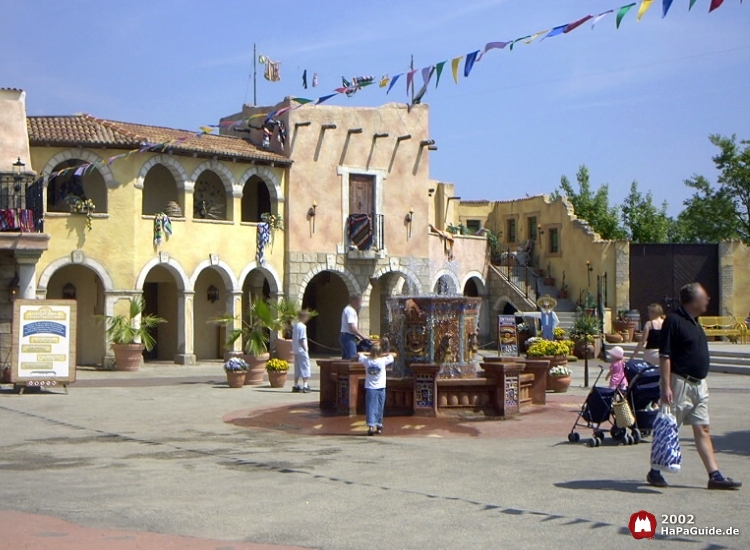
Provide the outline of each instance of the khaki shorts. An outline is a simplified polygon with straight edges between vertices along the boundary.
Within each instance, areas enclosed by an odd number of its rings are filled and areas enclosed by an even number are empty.
[[[684,424],[693,425],[709,425],[709,416],[708,409],[709,393],[705,378],[699,382],[691,382],[673,373],[671,375],[671,387],[673,394],[673,400],[672,411],[677,421],[678,425]]]

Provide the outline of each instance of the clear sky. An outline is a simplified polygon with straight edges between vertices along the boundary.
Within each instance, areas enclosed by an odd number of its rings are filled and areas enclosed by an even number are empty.
[[[259,81],[259,104],[273,104],[287,95],[317,97],[340,85],[340,77],[395,74],[408,69],[410,54],[419,68],[482,48],[486,42],[512,40],[620,6],[625,0],[417,0],[339,1],[163,0],[118,2],[98,0],[0,0],[3,28],[0,38],[0,86],[26,88],[29,115],[85,112],[104,118],[193,129],[238,111],[244,99],[252,103],[252,89],[247,93],[254,41],[262,54],[282,62],[282,82]],[[456,183],[462,198],[506,199],[554,190],[562,173],[573,176],[580,163],[589,165],[594,183],[609,182],[613,199],[622,199],[634,178],[675,212],[688,193],[682,182],[696,172],[715,179],[708,133],[733,134],[750,140],[750,1],[726,0],[721,8],[708,14],[709,0],[699,0],[690,13],[687,0],[675,0],[667,17],[661,18],[661,0],[656,0],[641,22],[636,23],[636,5],[616,31],[614,15],[603,19],[592,32],[590,23],[569,34],[489,53],[466,78],[454,85],[448,69],[425,99],[431,106],[431,132],[440,149],[431,155],[432,178]],[[406,100],[405,83],[398,83],[389,96],[376,86],[331,101],[343,105],[372,105]],[[301,70],[319,74],[319,88],[301,89]]]

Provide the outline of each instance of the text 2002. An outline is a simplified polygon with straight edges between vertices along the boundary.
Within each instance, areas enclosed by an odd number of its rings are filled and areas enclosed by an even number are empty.
[[[686,515],[679,515],[671,514],[673,515],[661,514],[661,524],[684,525],[692,525],[695,523],[694,519],[694,515],[690,514]]]

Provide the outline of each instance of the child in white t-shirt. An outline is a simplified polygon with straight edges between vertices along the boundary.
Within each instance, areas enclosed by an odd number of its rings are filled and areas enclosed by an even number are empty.
[[[373,344],[369,357],[363,354],[359,354],[359,362],[365,366],[366,375],[365,382],[365,397],[366,421],[368,428],[368,435],[381,434],[383,430],[383,417],[386,393],[386,370],[394,361],[392,354],[383,354],[380,344]]]
[[[302,310],[298,316],[298,321],[294,326],[292,332],[292,341],[294,357],[294,370],[295,378],[292,392],[300,392],[309,393],[308,381],[310,377],[310,363],[306,324],[310,317],[309,311]],[[301,377],[304,385],[300,388],[299,381]]]

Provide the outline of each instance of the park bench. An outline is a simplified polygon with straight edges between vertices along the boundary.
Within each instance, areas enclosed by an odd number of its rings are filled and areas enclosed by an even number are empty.
[[[699,323],[704,330],[707,336],[724,336],[728,338],[733,342],[738,342],[745,343],[747,339],[748,329],[746,325],[737,321],[735,317],[731,316],[700,316]]]

